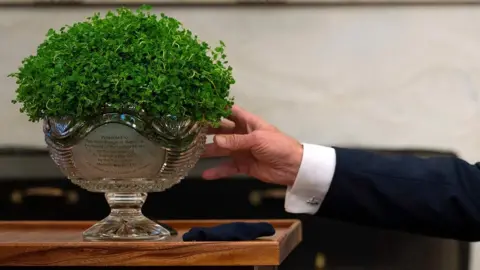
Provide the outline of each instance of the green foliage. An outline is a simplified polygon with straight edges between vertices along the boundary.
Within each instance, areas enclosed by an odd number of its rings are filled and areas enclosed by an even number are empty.
[[[218,47],[212,48],[205,42],[200,41],[190,30],[183,28],[179,21],[163,14],[159,16],[148,12],[150,7],[144,6],[136,11],[121,7],[114,12],[109,12],[102,18],[98,12],[83,22],[79,22],[63,27],[58,31],[50,29],[45,40],[37,49],[37,54],[24,59],[18,71],[8,76],[17,78],[16,98],[12,103],[23,103],[20,112],[27,114],[33,123],[47,117],[71,116],[82,121],[102,113],[106,104],[119,111],[126,107],[133,107],[138,111],[144,110],[148,115],[155,117],[169,114],[178,117],[184,117],[217,125],[222,117],[228,117],[233,101],[229,96],[230,85],[234,84],[231,67],[226,65],[225,44],[221,41]]]

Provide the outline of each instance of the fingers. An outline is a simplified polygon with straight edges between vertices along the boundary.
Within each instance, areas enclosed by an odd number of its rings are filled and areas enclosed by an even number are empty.
[[[235,105],[232,108],[232,113],[229,117],[228,119],[222,119],[220,125],[220,127],[214,128],[215,127],[210,127],[207,134],[211,135],[212,134],[232,134],[234,131],[235,127],[239,124],[245,126],[245,123],[248,123],[246,118],[246,111]]]
[[[249,121],[253,121],[256,116],[250,113],[237,105],[233,105],[232,108],[232,112],[230,116],[229,115],[229,119],[236,123],[249,123]]]
[[[217,179],[229,177],[235,175],[239,173],[238,169],[232,161],[229,162],[225,163],[217,167],[209,169],[203,172],[202,177],[207,180],[215,180]]]
[[[216,157],[229,156],[232,152],[237,151],[248,151],[257,143],[256,140],[255,133],[248,134],[219,134],[215,136],[212,143],[205,145],[205,149],[201,157],[204,158]]]
[[[249,134],[242,135],[240,134],[218,135],[217,134],[214,138],[214,143],[215,143],[217,147],[227,150],[234,151],[242,151],[249,150],[256,144],[254,132]]]
[[[207,133],[208,135],[215,134],[232,134],[235,127],[235,123],[230,120],[226,119],[222,119],[219,127],[216,128],[210,127]]]
[[[239,133],[244,134],[249,133],[255,130],[262,129],[266,129],[272,126],[266,122],[258,116],[251,113],[236,105],[232,105],[232,114],[226,119],[222,119],[219,127],[216,128],[210,127],[207,133],[208,135],[215,134],[228,134]]]
[[[227,149],[221,148],[216,144],[214,143],[209,143],[211,144],[206,144],[205,149],[201,157],[203,158],[218,157],[229,156],[231,152],[231,151]]]
[[[233,105],[231,111],[232,109],[232,112],[230,116],[228,118],[232,121],[236,123],[240,122],[241,121],[245,118],[246,111],[237,105]]]
[[[269,124],[263,120],[263,119],[256,115],[249,112],[242,108],[237,105],[233,105],[232,108],[232,113],[229,118],[231,120],[238,125],[239,125],[249,130],[245,132],[246,133],[269,126]]]

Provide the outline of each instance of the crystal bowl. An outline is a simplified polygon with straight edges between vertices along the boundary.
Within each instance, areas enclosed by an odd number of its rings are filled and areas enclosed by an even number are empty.
[[[164,191],[180,182],[197,163],[204,149],[207,129],[206,125],[168,115],[154,118],[137,113],[111,111],[85,121],[78,121],[69,117],[48,118],[43,121],[43,129],[50,156],[61,171],[71,182],[88,191],[104,193],[111,211],[108,216],[85,231],[83,237],[85,241],[144,240],[167,240],[175,231],[149,219],[143,215],[142,208],[148,193]]]

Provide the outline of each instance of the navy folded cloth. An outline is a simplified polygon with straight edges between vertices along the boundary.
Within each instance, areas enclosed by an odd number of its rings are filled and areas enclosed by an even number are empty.
[[[223,224],[211,227],[195,227],[191,229],[183,235],[183,241],[243,241],[254,240],[260,237],[271,236],[275,234],[275,230],[273,226],[266,222],[258,222],[254,223],[246,222],[235,222],[231,223]]]

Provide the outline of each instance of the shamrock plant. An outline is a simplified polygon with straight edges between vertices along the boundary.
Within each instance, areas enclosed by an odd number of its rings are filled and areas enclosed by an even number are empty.
[[[85,21],[63,27],[57,31],[50,29],[44,41],[37,49],[37,54],[25,58],[17,72],[10,74],[17,82],[16,98],[12,102],[21,104],[20,111],[28,115],[30,121],[34,122],[49,117],[69,116],[79,120],[87,120],[104,112],[106,104],[117,111],[130,107],[154,117],[169,115],[217,125],[222,117],[228,117],[233,101],[229,96],[230,86],[235,83],[231,68],[226,60],[225,45],[221,40],[217,47],[212,47],[182,26],[181,22],[162,13],[158,16],[149,12],[150,6],[143,6],[135,11],[122,7],[113,12],[109,12],[103,17],[96,13]]]

